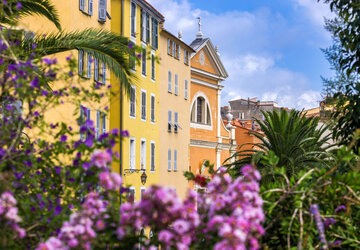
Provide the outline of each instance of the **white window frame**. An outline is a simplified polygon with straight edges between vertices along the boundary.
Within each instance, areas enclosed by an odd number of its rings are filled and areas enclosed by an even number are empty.
[[[142,196],[144,192],[145,194],[146,188],[147,187],[140,187],[140,200],[142,200]]]
[[[198,91],[193,97],[192,102],[190,106],[190,127],[200,129],[209,130],[213,130],[213,125],[214,121],[212,116],[212,112],[211,108],[210,103],[206,95],[202,91]],[[204,124],[191,121],[191,118],[192,110],[195,104],[195,121],[197,118],[197,98],[199,97],[203,97],[205,100],[205,122],[207,119],[207,108],[209,109],[210,117],[210,125],[208,124]]]
[[[136,26],[137,20],[136,20],[137,18],[137,6],[135,2],[134,1],[130,1],[130,36],[134,38],[136,38],[136,27],[137,25]],[[134,31],[132,34],[132,6],[134,3],[135,8],[134,25]]]
[[[150,121],[153,125],[156,121],[156,115],[155,111],[156,111],[155,109],[156,105],[156,101],[155,94],[151,93],[150,98]],[[152,105],[152,99],[154,99],[154,105]]]
[[[147,119],[147,93],[145,89],[141,89],[141,102],[140,100],[141,108],[141,113],[140,118],[141,116],[141,121],[146,121]],[[145,104],[143,108],[143,105],[143,92],[145,95]],[[143,109],[144,107],[144,112],[145,118],[143,118]]]
[[[177,95],[178,95],[178,74],[175,74],[174,85],[174,94]]]
[[[130,95],[129,102],[129,117],[135,119],[136,117],[136,87],[133,85],[131,85],[132,90],[133,88],[134,94],[134,105],[133,103],[134,109],[134,113],[132,116],[131,111],[131,97]],[[130,94],[131,96],[131,93]]]
[[[147,50],[146,46],[142,46],[143,50],[141,56],[141,73],[142,77],[145,77],[146,79],[147,73]]]
[[[136,169],[136,141],[135,137],[130,137],[129,144],[129,169]],[[132,159],[131,151],[132,152],[131,148],[131,144],[132,140],[134,144],[134,154]]]
[[[89,79],[91,78],[92,68],[91,69],[92,65],[92,57],[88,52],[87,55],[87,78]]]
[[[174,167],[174,171],[177,171],[177,162],[178,156],[176,148],[174,151],[174,165],[173,163]]]
[[[154,83],[156,79],[156,66],[155,57],[155,53],[152,49],[151,56],[151,79]]]
[[[152,141],[151,139],[150,144],[150,172],[154,173],[156,170],[156,145],[155,141]],[[154,168],[151,167],[153,167],[152,164],[152,158],[154,161]],[[152,145],[154,145],[154,150],[152,149]]]
[[[78,75],[83,76],[84,66],[84,51],[82,50],[78,50]]]
[[[172,166],[171,161],[171,149],[168,149],[168,171],[171,171],[171,164]]]
[[[172,93],[172,75],[171,71],[168,71],[168,92],[171,93]]]
[[[146,42],[146,13],[148,13],[144,10],[146,9],[141,8],[140,14],[141,16],[140,26],[141,32],[141,38],[140,36],[141,41]]]
[[[91,17],[93,14],[93,0],[88,0],[88,13]]]
[[[99,139],[100,133],[100,129],[101,117],[101,113],[98,109],[96,112],[96,139]]]
[[[173,127],[172,120],[172,111],[170,110],[168,110],[168,132],[172,132],[171,128]]]
[[[146,140],[145,138],[141,138],[140,147],[140,168],[142,170],[146,170]],[[144,149],[143,147],[144,144]],[[143,163],[143,166],[141,166],[142,165]]]
[[[167,51],[170,56],[172,55],[171,50],[171,46],[172,42],[170,38],[168,38],[167,47]]]
[[[134,198],[134,204],[136,201],[136,188],[133,186],[129,187],[130,191],[131,190],[133,190]],[[132,193],[131,191],[129,192]]]
[[[106,132],[106,114],[103,112],[100,113],[101,117],[100,115],[101,123],[101,134],[107,133]]]

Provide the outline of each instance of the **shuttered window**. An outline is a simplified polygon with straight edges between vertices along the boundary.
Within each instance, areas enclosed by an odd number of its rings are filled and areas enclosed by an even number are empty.
[[[131,36],[136,37],[136,4],[133,2],[131,2]]]
[[[105,84],[106,84],[106,65],[103,61],[102,66],[102,83]]]
[[[107,5],[106,0],[99,0],[99,5],[98,9],[99,7],[98,16],[98,20],[102,22],[105,22],[106,20]]]
[[[155,122],[155,96],[152,95],[151,98],[151,122]]]
[[[150,17],[148,13],[146,13],[146,42],[149,43],[150,41]]]
[[[177,157],[178,159],[177,154],[177,150],[174,150],[174,171],[177,171]]]
[[[105,113],[101,113],[101,127],[102,131],[101,132],[102,134],[106,133],[106,115]]]
[[[146,120],[146,92],[143,92],[142,90],[141,95],[141,118],[142,120]]]
[[[171,149],[168,149],[168,171],[171,171]]]
[[[130,160],[129,158],[130,162],[129,163],[130,169],[135,169],[135,140],[134,138],[130,138]]]
[[[172,79],[171,75],[171,71],[168,71],[168,92],[172,93],[170,92],[172,92],[172,88],[171,77]]]
[[[99,80],[99,61],[96,57],[94,60],[94,80],[97,81]]]
[[[152,19],[151,24],[151,44],[153,48],[157,49],[158,47],[158,21],[154,18],[152,16],[151,21]]]
[[[79,8],[81,11],[85,11],[85,0],[79,0]]]
[[[178,95],[178,76],[179,75],[175,74],[175,82],[174,91],[175,95]]]
[[[96,111],[96,138],[98,139],[100,135],[100,116],[101,112],[100,111]]]
[[[174,133],[177,133],[178,131],[178,112],[174,112]]]
[[[155,80],[155,57],[152,53],[151,58],[151,79],[154,80]]]
[[[135,117],[135,111],[136,111],[135,109],[136,105],[135,107],[136,99],[136,92],[135,87],[132,86],[130,90],[130,116]]]
[[[155,142],[151,142],[151,148],[150,148],[151,150],[150,155],[151,153],[150,157],[151,155],[150,164],[150,169],[151,171],[155,171]]]
[[[142,75],[146,76],[146,49],[143,49],[142,56],[142,61],[141,59],[142,63]]]
[[[88,0],[88,13],[89,15],[93,15],[93,0]]]
[[[189,81],[185,80],[185,95],[184,97],[187,101],[188,97],[188,82]]]
[[[171,132],[172,124],[172,112],[170,109],[168,112],[168,132]]]
[[[84,65],[83,58],[84,52],[81,50],[79,50],[78,53],[79,57],[78,55],[78,73],[81,77],[83,74],[83,63]]]
[[[91,70],[92,62],[92,58],[90,54],[87,54],[87,78],[91,79],[89,78],[91,78],[92,68]]]

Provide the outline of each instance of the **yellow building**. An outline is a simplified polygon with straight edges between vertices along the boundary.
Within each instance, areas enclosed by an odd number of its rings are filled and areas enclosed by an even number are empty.
[[[111,11],[110,7],[110,3],[105,0],[80,0],[76,1],[72,0],[50,0],[57,10],[63,32],[68,32],[90,28],[110,30],[110,20],[106,13]],[[109,98],[104,98],[100,104],[82,102],[77,106],[71,103],[66,102],[62,105],[47,111],[45,115],[46,120],[55,124],[57,122],[65,122],[78,131],[78,126],[76,119],[80,113],[80,105],[85,112],[82,112],[83,118],[93,120],[95,125],[97,135],[109,130],[109,121],[106,115],[105,107],[109,105]],[[82,51],[74,50],[56,54],[50,57],[56,57],[60,65],[65,65],[66,58],[70,55],[79,61],[78,70],[81,76],[76,76],[73,82],[58,81],[52,85],[53,90],[66,86],[74,86],[80,83],[84,87],[90,87],[96,81],[106,84],[110,84],[109,72],[103,64]],[[20,27],[26,30],[27,35],[36,35],[49,34],[58,31],[54,24],[47,20],[46,18],[34,15],[23,18],[20,23]],[[80,138],[85,136],[80,134]],[[78,109],[78,115],[75,114]]]
[[[137,78],[132,87],[129,96],[119,89],[115,88],[121,88],[121,84],[111,75],[111,83],[119,95],[112,97],[110,109],[110,127],[129,131],[131,137],[122,139],[121,143],[117,146],[116,150],[120,152],[121,164],[114,164],[114,171],[122,173],[125,185],[129,185],[135,200],[141,199],[141,194],[149,185],[158,184],[159,180],[159,85],[160,81],[159,76],[159,65],[156,61],[159,55],[159,26],[164,21],[164,17],[146,1],[140,0],[111,0],[111,31],[129,38],[135,44],[145,49],[141,56],[140,65],[134,65],[133,71]],[[146,184],[141,182],[141,176],[144,172],[147,175]]]
[[[160,55],[160,76],[159,103],[159,112],[160,122],[159,126],[160,136],[160,150],[161,154],[159,168],[160,175],[159,184],[165,186],[174,188],[179,196],[184,198],[189,185],[182,172],[189,170],[190,121],[190,56],[194,50],[181,40],[181,34],[177,37],[173,35],[168,31],[163,28],[160,33],[160,41],[159,45]]]

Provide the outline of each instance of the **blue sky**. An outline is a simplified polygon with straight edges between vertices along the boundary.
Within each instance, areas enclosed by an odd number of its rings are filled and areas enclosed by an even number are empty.
[[[223,83],[222,105],[227,105],[229,100],[239,98],[255,97],[264,101],[276,101],[282,106],[298,109],[316,107],[321,98],[322,83],[319,75],[328,76],[332,74],[320,48],[325,48],[332,44],[330,36],[323,28],[323,18],[332,16],[327,6],[314,0],[171,0],[149,0],[165,17],[165,27],[175,34],[182,30],[184,41],[190,43],[195,37],[197,30],[197,22],[196,17],[201,16],[203,25],[203,33],[205,37],[209,37],[214,45],[218,45],[222,61],[229,74],[229,78]]]

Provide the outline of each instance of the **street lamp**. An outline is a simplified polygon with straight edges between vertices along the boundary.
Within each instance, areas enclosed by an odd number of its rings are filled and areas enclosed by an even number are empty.
[[[131,173],[136,173],[143,172],[141,176],[140,175],[141,181],[141,182],[144,186],[147,180],[147,176],[145,172],[145,169],[124,169],[124,176],[129,175],[133,174]]]
[[[145,185],[147,178],[147,176],[145,172],[143,172],[143,174],[141,176],[141,182],[144,186]]]

